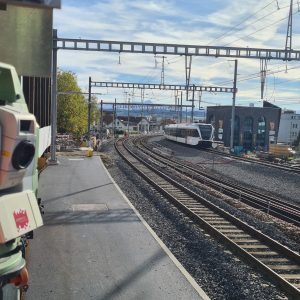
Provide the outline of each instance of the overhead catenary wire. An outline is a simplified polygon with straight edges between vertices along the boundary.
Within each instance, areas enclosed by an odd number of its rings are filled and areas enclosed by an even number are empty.
[[[240,82],[249,80],[259,78],[260,76],[260,72],[258,72],[254,73],[245,75],[243,76],[248,76],[244,78],[240,78],[236,81]],[[267,70],[267,75],[269,75],[283,72],[287,71],[286,70],[285,66],[284,69],[274,70]],[[217,85],[225,85],[231,83],[232,83],[232,79],[230,79],[225,81],[217,83]],[[295,66],[287,69],[287,70],[291,70],[298,69],[300,68],[300,66]]]
[[[244,23],[251,18],[256,15],[269,6],[273,4],[276,0],[274,0],[270,2],[262,8],[256,11],[252,14],[248,16],[248,17],[244,19],[240,22],[232,27],[232,28],[221,35],[210,42],[207,44],[210,45],[214,42],[224,37],[229,33],[233,31],[239,26]]]
[[[268,25],[254,31],[249,34],[245,35],[244,36],[234,40],[230,42],[223,45],[223,46],[227,46],[232,44],[238,41],[251,36],[261,31],[285,20],[289,17],[287,16],[283,18],[281,18],[281,19],[274,22]],[[297,14],[298,13],[300,12],[298,11],[296,12],[294,12],[293,15]]]

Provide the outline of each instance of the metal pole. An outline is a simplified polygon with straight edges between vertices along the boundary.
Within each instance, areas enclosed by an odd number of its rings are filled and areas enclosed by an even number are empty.
[[[233,90],[233,99],[232,108],[231,123],[231,127],[230,144],[230,151],[233,152],[234,133],[235,113],[235,106],[236,94],[237,76],[237,68],[238,62],[237,60],[233,60],[235,61],[234,75]]]
[[[187,124],[188,115],[187,106],[186,109],[186,122]]]
[[[57,50],[58,52],[57,45],[57,30],[53,28],[53,39],[52,60],[52,86],[51,117],[51,160],[50,160],[52,164],[56,164],[57,163],[56,152],[56,143],[57,121]]]
[[[141,89],[141,102],[142,106],[141,113],[141,123],[143,119],[143,97],[144,99],[143,95],[144,89]],[[143,132],[143,125],[139,126],[139,134],[142,130]]]
[[[90,138],[90,133],[91,117],[91,77],[89,77],[89,88],[88,103],[88,141]]]
[[[164,85],[164,67],[165,63],[164,65],[165,59],[167,57],[163,56],[162,57],[162,65],[161,80],[161,84]]]
[[[194,99],[195,85],[193,85],[192,98],[192,112],[191,119],[191,123],[193,123],[194,119]]]
[[[177,107],[178,99],[176,93],[177,91],[174,92],[175,105],[174,109],[174,113],[176,120],[177,123],[179,118],[178,115]],[[172,117],[173,119],[173,116]]]
[[[186,54],[185,59],[185,63],[186,79],[186,101],[188,101],[188,95],[189,91],[188,90],[190,84],[191,72],[192,56],[187,56]],[[188,60],[189,57],[189,62]]]
[[[144,101],[145,91],[146,90],[142,89],[143,93],[142,94],[142,119],[144,116]]]
[[[113,138],[115,138],[115,129],[116,115],[116,97],[115,99],[115,104],[113,104]]]
[[[180,123],[182,123],[182,107],[183,95],[181,90],[181,100],[180,113]]]
[[[129,97],[128,99],[128,122],[127,127],[128,135],[129,137]]]
[[[180,104],[179,96],[177,97],[176,108],[177,112],[176,113],[176,119],[178,123],[178,120],[180,124],[181,122],[181,112],[179,102]]]
[[[103,137],[103,100],[101,100],[101,106],[100,104],[101,110],[101,116],[100,131],[100,138],[102,141]]]

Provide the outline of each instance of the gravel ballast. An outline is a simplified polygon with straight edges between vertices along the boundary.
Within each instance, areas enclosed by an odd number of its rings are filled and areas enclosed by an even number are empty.
[[[157,143],[173,150],[175,156],[181,159],[186,160],[198,165],[205,167],[208,171],[213,168],[215,173],[219,174],[220,177],[224,177],[234,182],[240,183],[246,186],[253,187],[271,194],[282,199],[285,199],[295,204],[300,205],[300,176],[294,173],[290,173],[280,170],[246,162],[237,161],[209,153],[196,148],[190,147],[161,138],[155,138]]]
[[[147,222],[208,295],[212,299],[284,299],[285,295],[272,284],[266,280],[254,270],[242,262],[219,243],[195,225],[188,221],[186,217],[166,200],[162,196],[131,169],[112,149],[112,145],[110,145],[104,150],[108,163],[107,168],[120,187]]]

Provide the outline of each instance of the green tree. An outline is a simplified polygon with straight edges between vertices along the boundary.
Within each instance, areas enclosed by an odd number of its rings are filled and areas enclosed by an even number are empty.
[[[57,107],[57,124],[58,132],[63,133],[69,133],[73,134],[77,137],[82,136],[87,130],[87,124],[88,108],[87,103],[83,95],[77,94],[58,94]],[[81,89],[78,85],[76,75],[71,72],[59,71],[57,79],[57,88],[58,92],[70,92],[81,93]]]
[[[98,99],[94,96],[92,96],[91,101],[91,124],[99,124],[100,120],[100,110],[98,104]]]

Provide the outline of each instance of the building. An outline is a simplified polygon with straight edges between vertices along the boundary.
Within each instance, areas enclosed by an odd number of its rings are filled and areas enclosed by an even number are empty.
[[[269,143],[276,143],[277,141],[280,120],[281,110],[280,108],[265,101],[264,102],[263,107],[243,107],[239,106],[235,107],[234,137],[233,142],[233,146],[241,146],[246,150],[260,149],[267,151]],[[224,146],[230,147],[231,121],[232,106],[214,106],[212,107],[207,107],[207,122],[213,124],[215,128],[215,140],[224,142]]]
[[[280,123],[278,137],[278,142],[292,145],[294,141],[295,142],[299,134],[300,130],[300,114],[298,114],[294,111],[290,110],[286,110],[281,113]]]
[[[143,117],[139,117],[129,116],[117,116],[115,120],[113,119],[113,115],[107,115],[103,117],[103,126],[104,126],[108,129],[113,130],[113,129],[122,131],[126,131],[129,129],[130,132],[134,131],[137,132],[149,132],[150,130],[150,123],[147,119]],[[129,119],[129,123],[128,125],[128,121]]]

